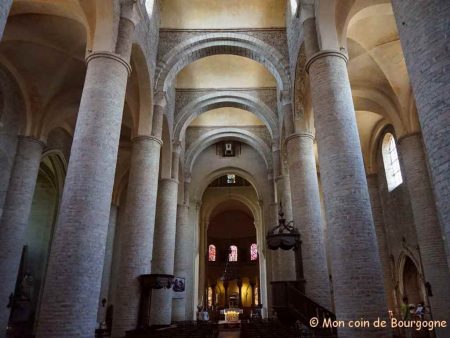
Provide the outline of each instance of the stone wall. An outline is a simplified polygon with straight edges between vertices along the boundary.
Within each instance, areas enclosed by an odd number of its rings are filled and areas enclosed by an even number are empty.
[[[401,265],[402,257],[406,254],[411,257],[413,261],[420,262],[417,237],[415,229],[414,221],[408,189],[405,182],[401,184],[393,190],[389,192],[387,184],[386,176],[380,147],[377,158],[379,191],[383,213],[386,235],[387,245],[391,262],[391,269],[395,295],[397,308],[401,302],[402,295],[400,293],[401,286],[399,284],[402,278],[403,270],[401,270]],[[420,265],[418,269],[420,272]]]
[[[159,4],[156,0],[151,17],[148,16],[148,14],[144,14],[144,16],[136,27],[134,39],[137,44],[141,47],[146,58],[147,64],[148,69],[150,74],[150,78],[153,79],[155,75],[156,67],[156,60],[158,48],[159,38],[160,13],[159,8]],[[152,79],[152,86],[154,82]]]

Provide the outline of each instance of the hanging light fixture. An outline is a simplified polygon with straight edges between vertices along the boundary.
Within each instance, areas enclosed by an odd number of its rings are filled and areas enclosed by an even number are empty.
[[[286,223],[286,219],[284,217],[284,213],[282,208],[282,204],[280,202],[280,207],[278,225],[268,231],[267,236],[266,234],[267,245],[270,250],[279,250],[277,249],[288,250],[295,249],[299,246],[300,242],[300,234],[298,230],[294,226],[293,220]]]

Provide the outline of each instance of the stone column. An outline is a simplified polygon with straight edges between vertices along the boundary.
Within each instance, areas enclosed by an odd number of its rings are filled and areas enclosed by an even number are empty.
[[[5,200],[4,209],[0,222],[0,321],[1,330],[4,330],[7,326],[10,313],[10,309],[6,307],[9,300],[9,296],[14,290],[21,258],[29,216],[31,211],[32,202],[42,154],[44,145],[41,141],[31,137],[19,137],[15,159],[13,164],[9,186]],[[0,331],[0,335],[4,333]]]
[[[0,41],[1,41],[3,36],[4,30],[8,17],[9,12],[12,4],[12,0],[2,0],[0,3]]]
[[[295,256],[293,250],[283,250],[279,249],[273,251],[272,259],[273,257],[272,265],[277,267],[275,271],[274,281],[292,281],[296,280]],[[291,199],[289,176],[287,175],[282,175],[277,177],[276,182],[277,187],[278,201],[282,203],[284,215],[286,222],[293,220],[292,216]],[[275,225],[278,224],[278,214],[279,208],[277,208],[277,217]]]
[[[386,294],[386,302],[388,309],[393,311],[395,314],[394,291],[394,287],[388,248],[386,236],[386,231],[384,222],[383,211],[380,198],[378,184],[378,175],[374,173],[367,175],[367,180],[368,188],[372,210],[372,212],[380,259],[383,273],[383,281]]]
[[[120,253],[122,240],[122,231],[125,224],[126,216],[125,212],[126,198],[122,198],[120,202],[117,213],[118,213],[117,217],[116,228],[114,238],[112,259],[111,274],[109,287],[109,291],[108,295],[109,303],[116,307],[117,295],[120,290],[118,290],[119,264],[120,266]]]
[[[242,280],[239,279],[237,282],[237,284],[239,292],[239,300],[238,304],[239,308],[242,308]]]
[[[251,291],[251,307],[255,307],[255,301],[254,294],[256,283],[254,281],[250,281]]]
[[[287,174],[279,147],[273,147],[273,153],[274,173],[278,203],[282,202],[283,212],[287,222],[291,221],[293,219],[292,215],[291,192],[289,179],[289,175]],[[273,251],[272,257],[272,266],[276,268],[274,272],[274,281],[281,281],[296,280],[294,250],[285,251],[280,249]],[[278,224],[278,209],[276,209],[276,223],[271,226],[274,226]]]
[[[125,336],[125,331],[135,329],[137,324],[140,298],[140,285],[137,277],[143,274],[149,274],[151,265],[155,219],[155,210],[157,193],[160,153],[162,141],[156,136],[138,136],[132,140],[132,150],[127,194],[125,210],[126,218],[125,223],[122,228],[118,280],[118,289],[115,302],[112,337],[121,337]],[[160,114],[163,108],[155,105],[154,114]]]
[[[185,278],[185,288],[192,288],[191,280],[188,278],[189,270],[193,268],[189,266],[192,259],[191,250],[193,238],[193,231],[189,228],[188,217],[189,207],[185,204],[178,204],[177,208],[176,237],[174,268],[174,273],[175,277],[181,277]],[[182,321],[186,320],[186,295],[187,291],[178,294],[178,298],[173,298],[172,317],[172,321]]]
[[[450,172],[449,168],[450,140],[449,134],[450,128],[450,59],[449,46],[450,2],[443,0],[418,1],[412,0],[393,0],[392,3],[403,51],[417,106],[431,177],[438,213],[446,242],[447,260],[450,267]]]
[[[316,165],[313,147],[314,136],[309,133],[298,133],[290,135],[286,139],[286,145],[287,149],[290,178],[292,207],[294,224],[300,231],[302,244],[302,255],[305,284],[305,291],[306,295],[319,304],[328,309],[331,309],[331,298],[325,246],[324,241],[324,232],[321,215],[321,208]]]
[[[306,68],[309,73],[311,85],[316,135],[318,146],[321,179],[324,192],[326,216],[331,244],[331,255],[336,312],[338,320],[350,321],[362,316],[370,321],[380,318],[387,319],[387,311],[380,259],[379,257],[364,166],[346,64],[347,57],[339,51],[331,50],[319,51],[314,17],[304,21],[305,43],[307,58]],[[346,327],[338,330],[338,335],[349,338],[391,337],[390,329],[367,328],[359,329]]]
[[[399,155],[401,162],[405,180],[409,192],[421,257],[423,265],[424,279],[431,284],[433,295],[429,299],[434,320],[444,320],[450,318],[450,276],[446,259],[444,243],[442,237],[431,185],[428,174],[428,170],[421,135],[418,133],[405,136],[398,141]],[[437,337],[446,337],[445,333],[438,330],[436,330]]]
[[[60,213],[56,224],[49,258],[46,281],[43,292],[40,315],[36,338],[69,337],[91,337],[95,330],[104,257],[114,179],[127,80],[131,70],[129,63],[132,39],[131,33],[125,36],[124,32],[130,33],[129,26],[135,24],[127,18],[120,18],[118,42],[116,49],[120,54],[108,52],[93,52],[87,58],[87,69],[74,136],[60,209]]]
[[[160,179],[158,190],[157,209],[155,231],[155,240],[153,249],[152,274],[163,274],[174,275],[175,240],[176,236],[176,221],[177,203],[178,181],[172,178]],[[164,289],[153,290],[152,296],[151,313],[150,317],[152,325],[168,325],[171,323],[172,303],[172,289]]]
[[[98,311],[97,320],[100,323],[105,321],[106,311],[108,305],[112,303],[112,299],[109,299],[109,290],[110,284],[111,270],[113,255],[113,247],[115,234],[116,230],[117,218],[118,206],[111,204],[109,223],[106,242],[105,255],[102,277],[101,288],[99,299],[99,307]],[[106,299],[106,302],[103,306],[102,301],[104,299]]]

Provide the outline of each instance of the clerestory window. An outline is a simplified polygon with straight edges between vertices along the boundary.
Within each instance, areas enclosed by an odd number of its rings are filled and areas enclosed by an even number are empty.
[[[396,146],[396,142],[394,136],[390,133],[386,133],[383,139],[382,146],[382,154],[385,171],[388,186],[388,190],[391,191],[397,187],[403,182],[399,160]]]

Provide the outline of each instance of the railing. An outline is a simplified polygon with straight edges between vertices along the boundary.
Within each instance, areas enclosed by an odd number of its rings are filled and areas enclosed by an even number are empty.
[[[309,298],[304,294],[302,286],[299,282],[289,282],[272,282],[272,288],[273,308],[277,313],[280,320],[283,320],[279,317],[289,317],[290,321],[300,320],[305,325],[322,337],[332,337],[337,335],[336,328],[323,328],[320,324],[316,327],[311,327],[310,322],[311,318],[317,318],[319,323],[323,323],[324,319],[329,319],[333,322],[336,318],[334,314]]]

